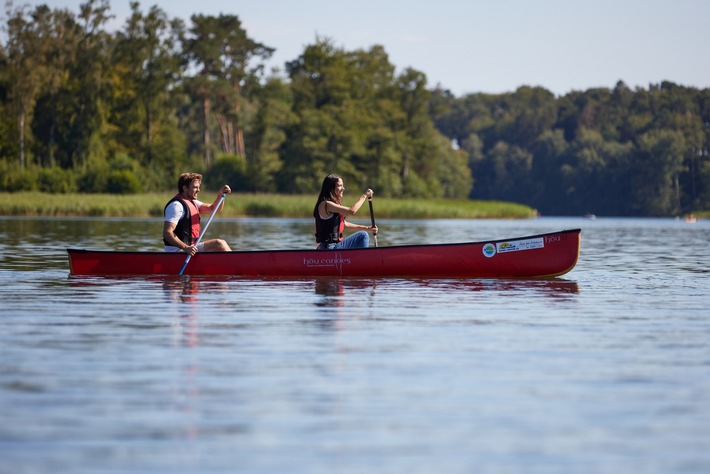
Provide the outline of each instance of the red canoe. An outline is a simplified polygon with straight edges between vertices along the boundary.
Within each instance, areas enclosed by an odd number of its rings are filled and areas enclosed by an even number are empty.
[[[274,276],[285,277],[414,277],[437,278],[510,278],[553,277],[567,273],[575,266],[579,255],[581,229],[556,232],[508,239],[479,242],[424,245],[410,245],[327,251],[307,250],[240,251],[196,254],[190,261],[184,273],[192,275]],[[178,275],[187,255],[180,253],[104,251],[68,249],[71,275]]]

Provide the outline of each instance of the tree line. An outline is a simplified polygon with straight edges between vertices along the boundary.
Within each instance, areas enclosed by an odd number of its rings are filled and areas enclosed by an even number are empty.
[[[619,81],[614,89],[592,89],[556,97],[544,88],[521,87],[513,93],[455,96],[439,86],[430,89],[425,74],[410,67],[398,73],[381,45],[351,52],[335,46],[331,39],[318,37],[280,71],[264,69],[275,49],[250,37],[236,15],[193,15],[188,22],[170,17],[156,5],[144,11],[138,2],[130,2],[131,14],[116,32],[106,30],[111,17],[108,0],[87,0],[76,13],[43,5],[34,8],[6,5],[4,38],[0,47],[0,191],[91,192],[129,193],[173,189],[178,174],[187,170],[203,172],[208,188],[228,182],[241,191],[316,194],[326,173],[339,173],[351,189],[373,187],[380,196],[473,198],[515,201],[533,206],[545,214],[674,215],[710,207],[710,161],[707,156],[710,125],[710,91],[665,83],[632,90]]]
[[[457,99],[445,91],[434,91],[431,103],[432,115],[439,130],[457,142],[467,153],[476,182],[472,195],[482,198],[504,198],[533,206],[545,214],[562,215],[592,214],[626,216],[674,216],[710,208],[710,89],[700,90],[667,82],[633,90],[620,81],[612,89],[598,88],[574,92],[558,98],[543,88],[521,87],[512,93],[499,95],[475,94]]]

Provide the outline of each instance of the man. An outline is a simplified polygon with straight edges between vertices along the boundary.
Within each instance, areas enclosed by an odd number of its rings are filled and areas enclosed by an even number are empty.
[[[228,185],[224,185],[219,192],[218,198],[210,205],[205,204],[197,199],[203,175],[196,173],[183,173],[178,179],[178,194],[171,199],[164,208],[164,216],[163,239],[166,252],[184,252],[193,256],[198,252],[208,252],[231,251],[227,243],[221,239],[204,240],[195,246],[200,234],[200,214],[211,214],[219,202],[219,197],[224,193],[230,194],[231,190]],[[222,202],[218,211],[224,206]]]

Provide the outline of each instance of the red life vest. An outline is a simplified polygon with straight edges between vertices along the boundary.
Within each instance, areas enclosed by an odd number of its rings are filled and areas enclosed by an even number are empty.
[[[185,199],[181,194],[177,194],[166,204],[165,209],[173,202],[177,201],[181,203],[183,207],[183,215],[178,222],[174,233],[181,241],[187,245],[191,245],[196,242],[199,237],[201,229],[200,224],[200,214],[197,205],[191,200]],[[164,238],[164,242],[166,246],[171,244],[167,243]]]

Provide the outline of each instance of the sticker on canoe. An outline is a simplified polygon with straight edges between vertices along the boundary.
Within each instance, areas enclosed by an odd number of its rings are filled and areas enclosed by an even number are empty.
[[[527,250],[542,248],[544,248],[544,238],[542,237],[529,239],[506,242],[501,242],[497,244],[496,253],[503,253]]]
[[[494,256],[496,252],[496,246],[491,243],[487,243],[483,246],[482,251],[484,256],[489,257],[489,258]]]

